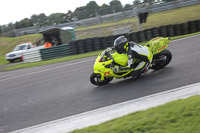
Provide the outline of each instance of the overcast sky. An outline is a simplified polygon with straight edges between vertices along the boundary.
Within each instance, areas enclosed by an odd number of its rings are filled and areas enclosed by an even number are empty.
[[[69,9],[70,10],[73,11],[77,8],[76,7],[84,6],[92,0],[1,0],[0,4],[0,25],[7,24],[11,22],[16,23],[14,22],[19,21],[25,18],[30,18],[33,14],[37,14],[37,15],[41,13],[45,13],[47,16],[53,13],[67,13]],[[112,0],[95,0],[100,7],[103,3],[110,4],[108,3]],[[123,5],[128,4],[132,4],[133,0],[120,0],[122,4]]]

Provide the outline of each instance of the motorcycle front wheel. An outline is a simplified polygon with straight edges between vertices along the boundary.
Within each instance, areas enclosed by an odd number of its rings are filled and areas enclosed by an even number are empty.
[[[113,77],[104,77],[104,78],[103,82],[101,79],[101,75],[100,74],[92,73],[90,77],[90,82],[95,85],[99,85],[99,86],[107,84],[113,80]]]

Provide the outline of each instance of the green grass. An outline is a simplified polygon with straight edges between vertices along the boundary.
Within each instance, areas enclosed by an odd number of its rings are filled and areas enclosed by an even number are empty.
[[[0,56],[0,65],[8,64],[9,63],[5,58],[5,56]]]
[[[168,103],[164,105],[149,109],[145,111],[141,111],[129,114],[129,115],[109,121],[99,125],[79,130],[76,130],[71,133],[199,133],[200,131],[200,96],[194,96],[189,98]]]
[[[56,63],[65,61],[77,59],[82,58],[93,56],[99,55],[97,54],[99,53],[103,50],[98,50],[100,51],[96,51],[82,54],[70,56],[65,57],[51,60],[36,62],[28,63],[20,64],[9,66],[0,70],[1,71],[5,71],[19,69],[32,67],[44,65]],[[195,33],[181,36],[171,37],[171,40],[173,40],[181,38],[190,36],[200,34],[200,32]],[[144,45],[148,42],[143,42],[139,44]]]
[[[149,29],[153,27],[157,27],[165,25],[181,23],[187,22],[193,20],[200,19],[200,4],[196,4],[198,5],[194,5],[180,8],[164,11],[155,13],[150,13],[150,14],[147,20],[147,23],[143,24],[142,23],[142,28],[145,29]],[[83,27],[78,27],[75,31],[77,32],[79,40],[80,39],[91,37],[102,36],[108,35],[107,36],[112,34],[112,30],[119,28],[126,27],[132,25],[132,31],[137,31],[136,23],[134,23],[138,20],[134,18],[130,18],[122,20],[103,23],[99,25],[95,25]]]

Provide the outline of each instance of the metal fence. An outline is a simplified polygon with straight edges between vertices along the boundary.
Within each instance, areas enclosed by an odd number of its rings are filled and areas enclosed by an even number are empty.
[[[196,4],[200,4],[200,0],[180,0],[176,0],[172,2],[163,3],[158,5],[153,5],[146,7],[143,8],[131,9],[127,11],[110,14],[109,14],[102,16],[96,15],[96,17],[91,18],[87,19],[79,20],[72,22],[60,24],[57,24],[56,27],[62,28],[63,27],[72,27],[77,28],[78,25],[84,26],[100,24],[104,22],[115,21],[127,18],[135,17],[136,16],[138,12],[142,12],[148,8],[149,11],[152,12],[158,12],[173,9],[182,7]],[[37,33],[42,30],[52,28],[50,27],[54,27],[56,26],[51,26],[41,27],[34,26],[32,27],[24,28],[20,29],[16,29],[14,30],[14,34],[3,34],[9,36],[13,35],[18,36]]]

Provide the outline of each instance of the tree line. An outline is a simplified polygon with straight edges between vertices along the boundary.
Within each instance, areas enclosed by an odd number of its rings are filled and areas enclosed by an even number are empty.
[[[128,10],[133,9],[133,7],[145,2],[146,3],[154,2],[159,0],[134,0],[132,4],[127,4],[124,6],[122,6],[121,2],[118,0],[113,0],[108,3],[110,4],[104,4],[101,6],[98,5],[95,1],[91,1],[85,6],[80,7],[76,8],[74,12],[70,11],[70,10],[66,13],[54,13],[48,16],[47,16],[43,13],[42,13],[38,15],[35,14],[33,15],[29,18],[25,18],[20,21],[18,21],[14,23],[10,23],[6,25],[0,25],[0,33],[12,31],[15,29],[25,28],[28,27],[37,26],[39,27],[44,26],[55,25],[64,23],[71,22],[75,20],[87,19],[88,18],[95,17],[99,15],[104,15],[113,13],[120,12]],[[162,0],[168,2],[174,0]]]

